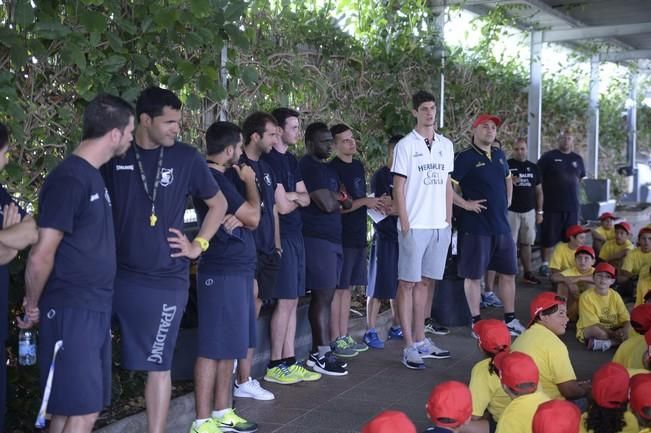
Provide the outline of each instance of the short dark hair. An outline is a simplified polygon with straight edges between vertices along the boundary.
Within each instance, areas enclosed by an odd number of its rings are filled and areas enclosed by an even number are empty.
[[[245,145],[250,143],[252,135],[257,132],[261,138],[264,134],[267,123],[271,123],[276,127],[278,124],[275,118],[269,113],[259,111],[251,114],[245,119],[242,125],[242,131]]]
[[[421,90],[412,95],[412,101],[413,109],[416,110],[425,102],[436,102],[434,95],[424,90]]]
[[[305,131],[305,141],[306,143],[314,141],[316,134],[325,131],[329,131],[328,127],[325,123],[321,122],[315,122],[308,125]]]
[[[4,147],[8,144],[9,136],[9,132],[8,128],[5,124],[0,122],[0,150],[5,148]]]
[[[222,153],[228,146],[236,146],[240,139],[242,131],[237,125],[231,122],[221,121],[213,123],[207,130],[205,135],[206,147],[206,151],[207,155],[216,155]]]
[[[172,92],[170,90],[161,88],[157,86],[151,86],[142,91],[138,97],[136,103],[136,115],[139,120],[142,113],[146,114],[152,119],[157,116],[160,116],[163,112],[165,106],[169,107],[175,110],[180,110],[182,105],[180,99]]]
[[[331,127],[330,126],[330,131],[334,138],[337,135],[345,132],[351,130],[351,128],[345,124],[341,123],[337,124],[336,124]]]
[[[271,113],[277,122],[278,126],[284,128],[287,118],[294,117],[299,118],[301,114],[297,111],[286,107],[280,107],[275,109]]]
[[[122,132],[128,125],[131,117],[133,117],[133,107],[126,101],[120,97],[105,93],[99,93],[86,107],[83,116],[82,140],[86,140],[100,138],[110,131],[117,128]]]

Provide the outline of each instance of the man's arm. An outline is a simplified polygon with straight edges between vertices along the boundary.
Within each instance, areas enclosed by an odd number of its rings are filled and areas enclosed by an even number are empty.
[[[465,200],[460,194],[460,188],[458,184],[454,184],[453,191],[453,204],[465,210],[472,212],[479,213],[487,207],[483,204],[487,199],[475,200]]]
[[[339,200],[340,196],[340,193],[332,191],[326,188],[322,188],[314,191],[309,194],[310,200],[321,210],[326,213],[340,212],[341,208],[341,204]]]
[[[452,219],[452,212],[454,196],[454,191],[452,185],[451,176],[448,174],[446,184],[446,222],[451,225]]]
[[[247,229],[253,230],[257,228],[261,218],[261,214],[260,195],[256,183],[255,171],[249,166],[240,167],[238,166],[233,166],[233,168],[245,185],[245,196],[246,201],[239,207],[235,213],[235,217],[237,217]]]
[[[589,393],[590,387],[589,382],[580,382],[576,380],[569,381],[557,384],[557,386],[561,394],[567,399],[574,400],[579,398],[584,397]]]
[[[276,205],[275,204],[273,208],[274,224],[274,238],[275,248],[278,250],[282,251],[282,247],[280,230],[279,217],[278,209]]]
[[[394,174],[393,180],[394,186],[393,190],[394,200],[398,213],[398,217],[403,235],[409,231],[410,227],[406,205],[406,182],[407,178],[405,176]]]
[[[541,224],[543,220],[544,216],[544,215],[539,212],[542,212],[543,210],[544,199],[543,194],[542,186],[543,185],[539,184],[535,186],[536,204],[536,224]]]
[[[363,197],[363,198],[352,200],[352,205],[350,209],[342,210],[342,214],[353,212],[361,207],[365,206],[372,209],[379,210],[381,209],[381,199],[373,197]]]
[[[0,244],[8,249],[21,250],[34,243],[38,240],[38,233],[36,224],[34,220],[31,216],[27,215],[21,221],[8,227],[5,229],[0,230]]]
[[[290,213],[299,207],[299,204],[295,200],[295,193],[286,191],[282,183],[277,183],[274,193],[274,197],[277,208],[280,214],[285,215]]]
[[[509,176],[505,178],[505,182],[507,199],[507,207],[511,207],[513,188],[513,183],[510,178],[510,174]]]

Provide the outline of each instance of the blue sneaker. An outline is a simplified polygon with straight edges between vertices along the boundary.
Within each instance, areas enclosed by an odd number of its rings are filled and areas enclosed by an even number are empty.
[[[375,329],[372,329],[365,333],[363,340],[367,346],[373,349],[384,349],[384,343],[379,337]]]
[[[389,330],[388,335],[388,339],[394,339],[401,340],[404,338],[403,333],[401,327],[395,327],[391,326]]]
[[[489,307],[500,308],[504,307],[502,302],[493,291],[489,291],[482,294],[481,293],[481,298],[485,305]]]

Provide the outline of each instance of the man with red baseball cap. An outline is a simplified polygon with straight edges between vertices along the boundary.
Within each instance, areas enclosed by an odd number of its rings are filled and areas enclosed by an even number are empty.
[[[593,245],[598,254],[604,243],[615,238],[614,221],[618,219],[616,216],[609,212],[603,212],[599,217],[600,225],[592,230]]]
[[[587,236],[586,234],[590,232],[590,229],[577,225],[573,225],[568,227],[565,233],[568,240],[567,242],[559,242],[554,248],[549,266],[552,281],[556,281],[558,278],[557,274],[561,273],[565,270],[573,267],[575,263],[575,251],[580,246],[585,245]]]
[[[494,365],[493,360],[496,355],[510,350],[511,335],[503,321],[494,319],[484,319],[476,323],[473,327],[473,331],[477,337],[479,346],[486,358],[478,362],[472,368],[469,387],[472,395],[472,419],[470,425],[473,432],[491,433],[495,431],[497,423],[504,410],[512,400],[504,391]],[[484,416],[487,410],[489,415]]]
[[[496,433],[531,433],[533,417],[539,405],[551,399],[542,391],[538,391],[539,371],[533,359],[527,354],[520,352],[512,352],[508,353],[502,352],[495,357],[495,364],[498,370],[503,388],[513,400],[506,408],[497,424]]]
[[[564,298],[552,292],[543,292],[536,296],[530,304],[530,319],[529,328],[512,344],[512,350],[526,353],[532,357],[539,369],[541,385],[545,394],[554,399],[563,398],[571,400],[583,399],[589,390],[589,382],[578,382],[569,356],[569,352],[566,345],[560,340],[559,336],[564,334],[568,323],[566,302]]]
[[[578,299],[581,293],[594,286],[593,277],[595,258],[595,253],[592,247],[581,245],[574,250],[574,266],[565,270],[560,273],[556,272],[552,274],[552,282],[557,283],[557,293],[561,296],[568,298],[568,317],[575,322],[578,317]]]
[[[543,206],[544,218],[541,227],[542,265],[539,272],[546,277],[549,273],[548,261],[552,249],[562,238],[569,226],[579,223],[579,206],[578,191],[580,181],[586,174],[582,157],[573,151],[573,137],[571,132],[564,127],[558,137],[558,148],[547,152],[540,157],[538,165],[542,179],[542,186],[545,199]]]
[[[631,409],[637,418],[640,430],[640,433],[651,433],[651,373],[639,374],[632,377],[630,383],[630,405]]]
[[[605,351],[620,344],[628,338],[630,327],[630,315],[619,293],[613,290],[611,286],[616,281],[616,269],[608,263],[602,262],[595,267],[594,277],[595,287],[584,292],[579,299],[579,317],[576,334],[578,341],[586,343],[589,350],[598,351]]]
[[[636,293],[636,305],[641,304],[643,295],[651,285],[651,275],[650,271],[651,263],[651,226],[645,226],[639,231],[637,239],[637,247],[628,253],[623,262],[618,280],[621,291],[626,294],[631,293]],[[633,284],[637,289],[633,292]]]
[[[551,400],[541,404],[538,408],[533,419],[533,433],[579,433],[580,429],[581,413],[579,409],[576,405],[564,400]]]
[[[362,428],[362,433],[416,433],[416,429],[412,421],[401,411],[388,410],[383,412],[382,412],[375,417]]]
[[[641,304],[632,309],[630,316],[630,322],[635,334],[631,336],[619,346],[613,358],[613,362],[617,362],[627,368],[640,369],[644,368],[644,356],[648,350],[648,346],[643,335],[651,329],[651,304]]]
[[[500,274],[499,281],[500,296],[504,306],[504,320],[512,335],[518,335],[525,329],[515,317],[515,276],[517,272],[516,250],[507,216],[507,210],[511,203],[513,185],[506,157],[501,149],[493,144],[496,138],[497,129],[502,123],[498,117],[484,113],[478,117],[473,124],[473,136],[470,147],[457,154],[451,178],[458,191],[454,194],[454,204],[462,209],[459,225],[458,255],[458,275],[464,278],[464,288],[473,323],[480,321],[481,278],[490,270]]]
[[[472,399],[470,391],[465,384],[457,381],[447,381],[436,386],[432,391],[427,402],[426,407],[428,417],[434,424],[434,428],[426,430],[429,433],[454,433],[459,431],[461,427],[469,423],[472,412]]]

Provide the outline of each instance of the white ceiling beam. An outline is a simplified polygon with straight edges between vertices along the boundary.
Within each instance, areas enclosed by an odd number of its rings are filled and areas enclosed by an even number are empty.
[[[628,24],[621,25],[599,26],[586,27],[562,30],[552,30],[544,31],[543,38],[544,42],[561,42],[579,40],[608,38],[620,36],[631,35],[646,33],[651,33],[651,22]]]
[[[646,50],[635,50],[615,52],[605,53],[600,53],[599,56],[601,61],[614,62],[619,62],[628,60],[641,59],[647,58],[651,60],[651,48]]]

